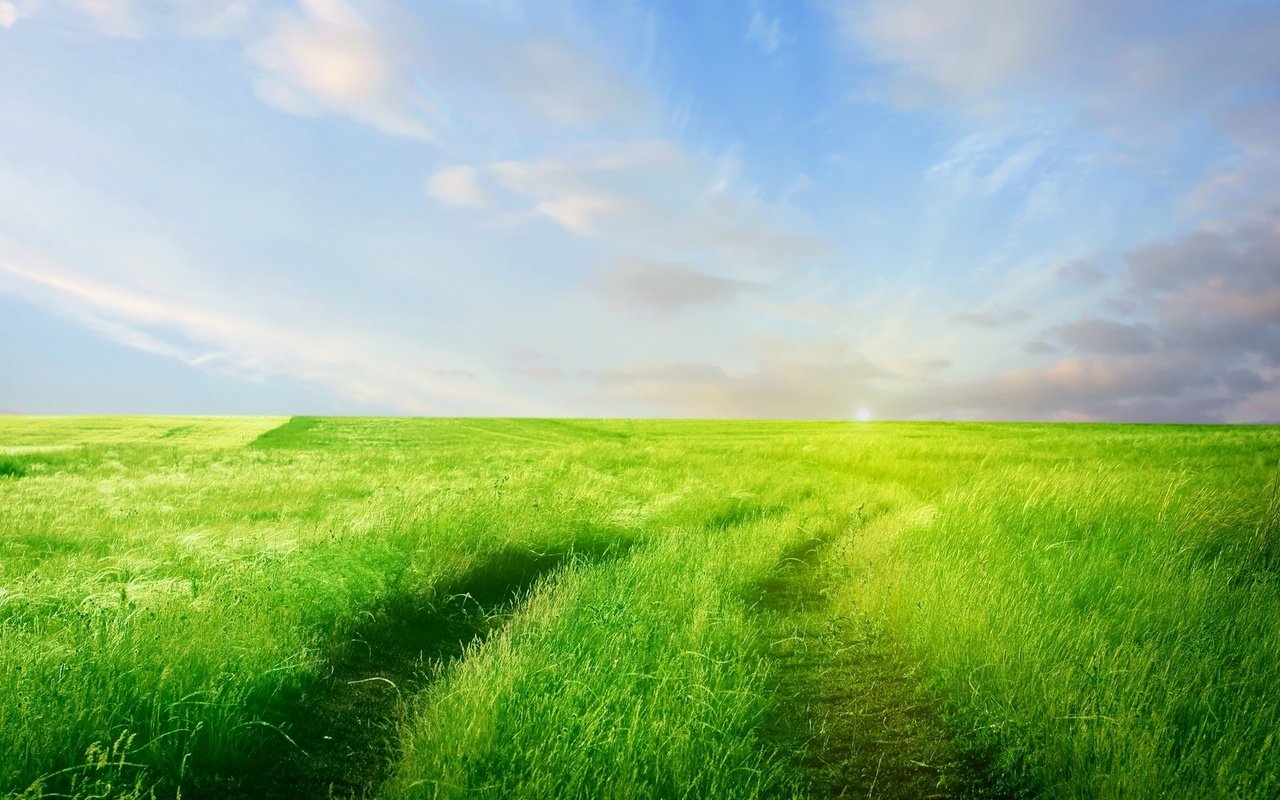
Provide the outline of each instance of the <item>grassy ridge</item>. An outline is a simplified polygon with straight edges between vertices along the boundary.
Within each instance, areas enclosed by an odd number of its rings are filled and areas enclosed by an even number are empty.
[[[252,753],[281,745],[292,721],[278,712],[327,674],[337,648],[391,608],[439,603],[498,554],[630,546],[626,556],[606,563],[577,562],[544,576],[509,624],[412,699],[386,796],[778,796],[804,793],[809,783],[782,743],[763,735],[785,664],[770,656],[772,630],[753,609],[760,590],[800,546],[819,548],[828,613],[841,618],[823,647],[875,647],[931,691],[955,731],[994,752],[1007,785],[1060,797],[1265,796],[1280,793],[1280,757],[1274,747],[1280,606],[1274,485],[1280,440],[1275,429],[1190,427],[451,420],[0,419],[0,785],[0,794],[49,791],[128,795],[252,776]]]

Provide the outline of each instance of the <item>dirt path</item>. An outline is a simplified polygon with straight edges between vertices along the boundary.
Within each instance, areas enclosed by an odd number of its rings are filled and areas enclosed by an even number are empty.
[[[183,797],[197,800],[367,798],[390,776],[398,750],[397,735],[411,698],[441,676],[450,662],[464,655],[467,645],[483,640],[502,626],[537,579],[562,565],[570,557],[594,559],[618,555],[620,547],[596,553],[584,551],[536,554],[516,550],[499,554],[456,582],[455,588],[436,598],[401,597],[371,614],[366,624],[352,632],[331,658],[331,672],[300,695],[271,710],[250,753],[232,775],[198,776],[183,791]]]
[[[877,639],[870,625],[847,611],[837,613],[826,591],[834,579],[823,566],[830,545],[813,539],[792,551],[771,579],[759,587],[758,608],[766,617],[771,642],[769,651],[779,667],[779,711],[767,726],[773,743],[792,756],[807,782],[794,788],[798,796],[868,798],[875,800],[905,800],[909,798],[958,798],[992,800],[1009,797],[986,771],[982,755],[967,750],[948,730],[927,696],[919,688],[918,678]]]

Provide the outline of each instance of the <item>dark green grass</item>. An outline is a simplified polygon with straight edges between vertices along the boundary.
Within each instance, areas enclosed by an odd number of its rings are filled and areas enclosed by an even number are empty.
[[[70,464],[74,462],[77,458],[64,452],[46,453],[34,453],[15,455],[0,455],[0,479],[9,478],[21,478],[31,475],[42,475],[52,473],[64,469]]]
[[[27,459],[10,456],[0,457],[0,478],[14,478],[23,477],[27,471]]]

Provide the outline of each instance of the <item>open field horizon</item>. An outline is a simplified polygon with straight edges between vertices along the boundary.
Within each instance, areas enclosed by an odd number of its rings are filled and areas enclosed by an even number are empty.
[[[549,797],[1272,797],[1280,790],[1280,697],[1280,429],[1262,426],[452,418],[14,417],[0,420],[0,797],[82,797]]]

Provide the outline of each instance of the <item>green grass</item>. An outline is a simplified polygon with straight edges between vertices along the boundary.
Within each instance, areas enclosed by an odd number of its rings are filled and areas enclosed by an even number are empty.
[[[15,417],[0,419],[0,797],[299,796],[321,786],[384,797],[811,797],[850,787],[870,796],[916,796],[926,787],[973,796],[1260,798],[1280,795],[1280,692],[1280,507],[1276,495],[1280,434],[1276,428],[510,420]],[[360,759],[323,755],[333,739]]]

